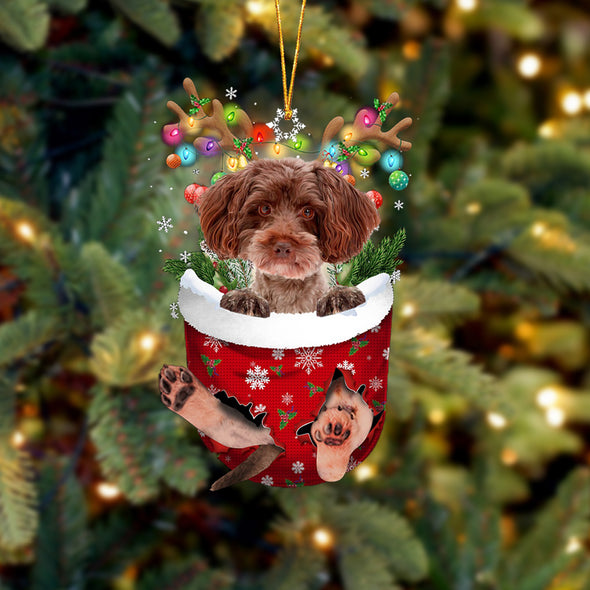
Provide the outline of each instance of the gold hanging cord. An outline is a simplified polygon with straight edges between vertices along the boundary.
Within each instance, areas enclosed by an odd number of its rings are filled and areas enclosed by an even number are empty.
[[[285,56],[283,35],[282,30],[279,0],[275,0],[278,29],[280,46],[282,75],[285,108],[284,115],[285,120],[290,120],[292,117],[292,112],[291,105],[294,81],[300,48],[301,36],[303,22],[306,3],[306,0],[302,0],[301,10],[297,36],[295,52],[289,87],[287,91],[287,79],[285,63]]]

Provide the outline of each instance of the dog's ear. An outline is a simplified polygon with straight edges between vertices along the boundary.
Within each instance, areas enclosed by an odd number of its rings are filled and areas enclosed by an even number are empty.
[[[203,193],[197,208],[203,233],[208,246],[221,258],[233,258],[238,257],[239,245],[239,220],[243,205],[250,189],[250,182],[253,175],[249,166],[234,173],[228,174],[220,178],[216,183]]]
[[[348,182],[335,170],[319,165],[315,170],[321,197],[326,206],[319,226],[319,244],[325,262],[336,263],[346,262],[361,251],[363,246],[379,223],[380,219],[374,204],[366,195],[354,187]]]

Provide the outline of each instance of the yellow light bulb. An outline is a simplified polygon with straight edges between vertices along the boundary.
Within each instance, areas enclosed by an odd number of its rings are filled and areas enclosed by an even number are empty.
[[[582,107],[582,99],[581,95],[577,92],[572,90],[567,92],[562,96],[561,101],[561,107],[564,112],[569,115],[576,115],[581,111]]]
[[[105,500],[109,500],[117,498],[121,493],[120,489],[114,484],[106,482],[101,482],[96,485],[96,490],[99,496]]]
[[[312,536],[313,541],[315,545],[321,549],[327,549],[333,546],[334,539],[332,533],[328,529],[324,528],[317,528],[314,532]]]
[[[23,220],[16,223],[15,228],[17,234],[22,240],[26,242],[31,243],[35,240],[36,234],[34,226],[28,221]]]
[[[523,55],[522,55],[518,61],[517,66],[518,72],[525,78],[533,78],[537,76],[540,72],[542,63],[540,58],[537,54],[533,53],[528,53]]]
[[[278,155],[280,154],[280,144],[276,143],[275,143],[273,147],[275,153]]]
[[[188,120],[188,124],[190,127],[194,126],[194,121],[193,117],[189,117]]]
[[[506,418],[502,415],[498,413],[494,412],[489,412],[487,415],[487,421],[490,426],[495,429],[499,430],[505,428],[507,424]]]
[[[344,137],[345,141],[349,141],[351,140],[353,136],[352,132],[348,132]]]

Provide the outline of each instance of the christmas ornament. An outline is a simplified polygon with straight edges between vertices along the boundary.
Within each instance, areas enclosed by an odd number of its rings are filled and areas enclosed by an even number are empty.
[[[252,282],[255,270],[251,261],[233,259],[236,237],[226,233],[228,251],[223,250],[220,231],[214,230],[209,212],[222,210],[228,228],[230,209],[219,209],[225,192],[255,172],[258,184],[267,166],[260,166],[258,145],[269,142],[270,162],[283,153],[306,152],[311,144],[292,104],[293,84],[300,46],[305,0],[302,5],[291,79],[287,85],[279,0],[275,0],[281,55],[284,103],[270,123],[253,125],[248,116],[234,105],[222,105],[218,100],[200,99],[191,79],[183,82],[191,102],[188,113],[171,100],[167,105],[178,117],[178,131],[192,139],[196,154],[218,154],[232,174],[218,188],[212,188],[200,206],[201,226],[214,251],[201,244],[204,253],[191,258],[191,267],[182,278],[177,308],[184,318],[188,369],[164,365],[160,374],[162,402],[199,429],[204,442],[231,470],[211,487],[215,490],[245,477],[266,485],[292,487],[338,480],[371,452],[383,427],[393,296],[390,274],[381,273],[358,285],[365,303],[331,315],[313,312],[246,315],[226,309],[226,303],[250,297],[257,287]],[[336,195],[350,194],[350,198],[357,198],[373,224],[378,220],[373,208],[353,186],[357,181],[351,173],[351,160],[369,167],[381,153],[370,142],[378,142],[400,152],[412,146],[397,135],[412,123],[406,117],[384,133],[381,126],[400,98],[393,92],[387,100],[359,110],[350,131],[341,134],[345,119],[336,116],[325,128],[320,147],[320,167],[310,166],[316,180],[339,186]],[[196,205],[205,188],[195,184],[185,188],[185,198]],[[366,193],[377,209],[384,200],[376,190]],[[273,204],[258,204],[259,216],[271,215]],[[300,210],[305,219],[313,219],[315,212],[309,205]],[[353,293],[357,287],[335,286],[339,293]],[[219,171],[211,177],[211,186],[227,172]],[[204,130],[215,132],[215,138],[201,136]],[[232,100],[236,92],[231,88],[225,94]],[[332,167],[342,178],[321,167]],[[194,270],[208,277],[205,283]],[[181,143],[176,155],[184,156]],[[288,164],[301,171],[301,164]],[[369,176],[364,167],[360,177]],[[402,184],[402,176],[394,184]]]
[[[173,168],[178,168],[181,164],[181,157],[176,154],[170,154],[166,159],[166,163],[168,167]]]
[[[162,139],[166,145],[172,146],[176,146],[183,141],[183,135],[179,128],[178,124],[170,124],[164,126],[162,130]]]
[[[403,165],[403,157],[402,153],[396,150],[387,150],[382,156],[380,162],[382,167],[386,172],[390,173],[394,171],[399,170]]]
[[[389,175],[389,183],[391,187],[395,190],[400,191],[404,189],[408,186],[409,179],[406,173],[400,170],[397,170]]]
[[[373,190],[371,190],[366,193],[369,198],[375,203],[376,208],[380,208],[382,206],[383,202],[383,198],[381,194],[377,191]]]

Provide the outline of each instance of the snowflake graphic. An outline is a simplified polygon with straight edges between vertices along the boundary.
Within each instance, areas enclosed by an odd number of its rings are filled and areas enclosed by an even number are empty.
[[[363,168],[360,173],[360,176],[364,179],[368,178],[370,173],[368,172],[370,171],[365,168]]]
[[[284,120],[284,111],[281,109],[277,109],[276,115],[272,122],[267,123],[265,124],[274,131],[276,141],[278,142],[289,139],[292,141],[296,141],[296,137],[299,132],[305,128],[305,124],[301,123],[298,118],[297,109],[293,109],[291,119],[292,127],[289,132],[283,131],[280,127],[281,120]]]
[[[266,410],[266,406],[263,404],[257,404],[254,408],[254,413],[260,413],[265,411]]]
[[[199,429],[197,429],[198,432],[201,437],[203,437],[207,436],[204,432]]]
[[[262,369],[259,365],[255,365],[253,369],[248,369],[247,372],[246,383],[250,385],[251,389],[264,389],[266,385],[270,380],[267,369]]]
[[[265,475],[261,480],[261,484],[268,486],[273,486],[273,484],[274,482],[272,477],[268,475]]]
[[[210,347],[212,348],[214,352],[218,352],[219,349],[223,347],[223,343],[218,339],[213,337],[208,336],[203,342],[204,346]]]
[[[178,313],[179,309],[178,303],[174,302],[170,304],[170,314],[173,319],[178,319],[179,317]]]
[[[278,360],[282,360],[284,357],[284,349],[273,349],[272,354],[273,359]]]
[[[389,360],[390,348],[387,348],[383,350],[383,358],[387,360]]]
[[[399,211],[399,210],[403,209],[403,202],[400,200],[399,200],[394,203],[394,207]]]
[[[224,459],[226,462],[230,462],[232,458],[231,457],[230,455],[225,455]]]
[[[390,279],[393,285],[394,284],[399,281],[400,281],[401,277],[401,272],[400,270],[396,270],[391,274]]]
[[[185,263],[188,263],[191,256],[191,253],[190,253],[185,250],[180,255],[180,260]]]
[[[166,234],[169,230],[173,228],[173,226],[171,222],[171,218],[166,219],[163,215],[161,220],[157,220],[158,227],[158,231],[164,230]]]
[[[379,332],[381,328],[381,324],[378,325],[370,329],[372,330],[369,330],[373,333],[377,333]]]
[[[282,403],[288,405],[292,404],[293,400],[293,396],[291,394],[287,393],[284,393],[282,397]]]
[[[301,474],[304,470],[304,465],[301,461],[297,461],[292,464],[292,468],[293,472],[297,474]]]
[[[225,94],[225,96],[231,100],[233,100],[235,99],[237,95],[237,91],[236,91],[233,87],[233,86],[228,89],[226,89]]]
[[[383,388],[383,380],[378,378],[376,375],[374,378],[370,380],[369,385],[370,389],[374,389],[372,390],[377,391]]]
[[[198,169],[193,169],[192,172],[193,174],[198,175],[200,172],[200,170]]]
[[[214,384],[211,384],[208,389],[211,393],[212,394],[214,395],[220,391]]]
[[[314,348],[307,348],[295,349],[296,356],[296,362],[294,366],[300,368],[310,375],[311,371],[319,367],[323,367],[321,356],[323,352],[323,349],[318,349]]]
[[[353,363],[346,360],[343,361],[337,365],[337,369],[338,368],[350,371],[353,375],[355,374],[354,363]]]

